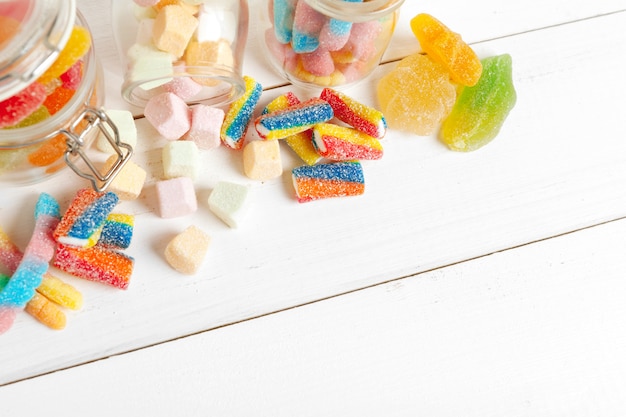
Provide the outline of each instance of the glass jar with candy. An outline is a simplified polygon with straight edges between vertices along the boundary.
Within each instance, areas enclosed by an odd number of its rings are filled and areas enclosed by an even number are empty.
[[[220,106],[233,102],[244,93],[245,85],[242,75],[242,69],[245,45],[247,40],[249,13],[247,0],[112,0],[113,29],[119,52],[126,69],[121,90],[123,98],[128,102],[139,107],[144,107],[151,98],[164,92],[172,92],[189,103],[201,103],[214,106]]]
[[[398,11],[404,0],[268,0],[267,19],[268,24],[262,28],[264,41],[271,64],[284,78],[297,85],[322,87],[336,87],[348,85],[363,80],[377,67],[388,45],[395,28],[398,17]]]
[[[99,108],[103,100],[101,70],[94,53],[91,34],[85,21],[77,10],[75,0],[5,0],[0,3],[0,185],[23,185],[41,181],[69,166],[80,176],[90,180],[96,190],[104,190],[132,154],[132,147],[120,141],[116,127]],[[101,172],[91,160],[87,150],[99,133],[105,135],[118,157],[106,172]]]

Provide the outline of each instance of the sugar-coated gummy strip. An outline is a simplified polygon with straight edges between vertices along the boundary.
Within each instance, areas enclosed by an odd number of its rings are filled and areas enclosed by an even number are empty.
[[[381,111],[361,103],[345,94],[330,88],[324,88],[320,94],[320,98],[328,102],[333,109],[334,116],[340,120],[348,124],[356,129],[379,139],[384,137],[387,127],[386,119]]]
[[[97,244],[103,246],[112,248],[125,249],[129,247],[131,242],[134,226],[134,216],[129,214],[115,213],[111,213],[106,219],[103,225],[101,233]]]
[[[65,314],[51,302],[55,303],[61,306],[73,309],[79,309],[83,304],[82,294],[72,286],[45,272],[40,285],[36,289],[34,296],[26,303],[25,311],[47,326],[56,329],[65,328]],[[11,258],[0,256],[0,263],[11,272],[14,272],[23,257],[22,252],[9,240],[7,235],[0,229],[0,246],[10,248]],[[11,327],[18,309],[10,307],[0,308],[0,335]],[[10,277],[0,273],[0,292],[8,284]],[[3,248],[0,252],[6,252]]]
[[[295,5],[295,0],[270,0],[273,5],[273,14],[272,16],[275,36],[278,41],[283,44],[286,44],[290,42],[292,38],[294,9]]]
[[[118,202],[119,198],[114,192],[97,192],[89,188],[85,188],[77,191],[75,196],[54,233],[54,237],[59,243],[81,247],[90,247],[96,244],[101,232],[102,226],[107,217]]]
[[[102,247],[97,245],[89,248],[81,248],[63,245],[58,245],[57,251],[54,261],[54,266],[64,271],[77,277],[93,281],[107,284],[122,289],[127,289],[129,285],[134,266],[134,259],[131,257],[118,251]]]
[[[41,193],[35,207],[35,227],[31,238],[24,252],[23,257],[8,283],[0,293],[0,306],[23,308],[29,300],[33,297],[35,290],[41,283],[44,275],[48,269],[49,263],[54,255],[56,243],[51,235],[58,224],[60,215],[59,206],[56,200],[46,193]]]
[[[308,165],[312,165],[318,162],[322,158],[316,150],[312,142],[312,130],[307,130],[284,138],[285,143]],[[290,91],[275,98],[263,109],[262,114],[266,114],[285,109],[291,106],[297,105],[301,102],[297,96]]]
[[[251,119],[256,105],[260,98],[262,91],[262,85],[250,76],[244,76],[245,86],[245,91],[243,95],[229,106],[229,108],[225,115],[220,134],[221,140],[228,146],[234,149],[241,149],[247,129],[249,123]]]
[[[306,101],[279,111],[274,112],[259,116],[255,121],[255,128],[262,139],[282,139],[287,137],[312,128],[316,124],[328,121],[333,118],[333,111],[331,106],[325,101],[318,98],[312,98]]]
[[[383,149],[379,140],[355,129],[348,127],[327,123],[319,123],[313,129],[313,143],[320,155],[328,159],[335,161],[366,160],[376,160],[382,158],[383,154]]]
[[[302,203],[324,198],[350,196],[354,196],[363,194],[365,185],[363,172],[361,164],[357,161],[351,161],[349,162],[341,162],[297,167],[292,170],[292,178],[298,202]]]
[[[48,273],[44,275],[44,276],[41,284],[37,287],[36,292],[44,296],[49,300],[59,305],[73,310],[77,310],[81,308],[83,304],[83,298],[81,293],[75,287]]]
[[[42,323],[52,329],[60,330],[66,327],[66,317],[65,315],[56,304],[43,295],[36,293],[35,294],[25,307],[25,311]]]

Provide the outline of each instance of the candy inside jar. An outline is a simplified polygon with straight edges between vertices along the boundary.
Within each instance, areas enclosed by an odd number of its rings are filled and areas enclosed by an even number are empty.
[[[41,181],[69,165],[79,176],[90,179],[95,189],[104,189],[132,154],[132,148],[119,140],[116,127],[98,107],[102,102],[100,69],[92,47],[91,34],[74,1],[50,0],[27,1],[19,0],[0,3],[0,66],[0,182],[7,185],[21,185]],[[106,135],[118,156],[118,161],[110,171],[101,173],[87,156],[86,150],[100,132]]]
[[[298,85],[322,87],[335,87],[348,85],[363,80],[377,67],[388,45],[396,25],[399,8],[404,0],[268,0],[267,19],[269,24],[262,27],[262,34],[271,64],[286,79]]]
[[[186,101],[217,106],[228,104],[239,98],[245,90],[245,84],[241,75],[244,49],[248,33],[248,0],[191,0],[153,1],[113,0],[113,28],[119,51],[126,68],[122,90],[122,97],[131,104],[142,107],[153,97],[164,92],[174,92]]]

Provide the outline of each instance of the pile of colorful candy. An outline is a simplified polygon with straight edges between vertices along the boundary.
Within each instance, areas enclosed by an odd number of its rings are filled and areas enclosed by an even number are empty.
[[[196,98],[205,99],[222,95],[229,96],[233,91],[221,91],[230,86],[224,80],[239,73],[241,48],[239,37],[247,32],[246,21],[242,23],[239,18],[239,5],[235,2],[221,2],[201,0],[174,1],[170,0],[134,0],[134,12],[138,25],[137,33],[133,43],[125,52],[128,60],[128,67],[125,76],[124,94],[130,101],[143,101],[157,94],[165,92],[173,92],[186,101]]]
[[[67,42],[52,65],[35,81],[13,96],[0,101],[0,129],[16,129],[23,128],[40,123],[61,111],[71,101],[81,84],[83,75],[84,57],[91,46],[91,36],[88,30],[84,27],[76,25],[72,30]],[[35,167],[45,167],[49,166],[62,157],[67,148],[66,139],[63,135],[58,135],[38,145],[28,148],[28,152],[12,149],[0,150],[0,172],[10,170],[22,163],[29,163]],[[0,16],[0,26],[5,24],[8,17]],[[8,34],[3,31],[3,36]]]
[[[380,80],[377,91],[380,104],[387,117],[390,127],[419,135],[431,135],[441,126],[441,140],[453,150],[462,151],[472,151],[485,145],[496,136],[516,101],[516,94],[512,80],[512,59],[506,54],[481,60],[459,35],[428,14],[419,14],[412,19],[411,27],[422,48],[422,53],[411,55],[401,60],[397,67]]]
[[[328,16],[314,9],[305,0],[269,0],[269,15],[273,26],[265,31],[265,41],[276,65],[292,81],[308,83],[321,86],[336,86],[350,83],[360,80],[370,73],[378,64],[393,32],[395,25],[395,14],[392,12],[380,18],[354,23],[350,21]],[[343,0],[349,3],[360,3],[364,0]]]
[[[134,265],[134,259],[122,252],[129,247],[134,227],[134,216],[112,212],[119,200],[113,192],[99,193],[89,189],[80,189],[62,216],[59,204],[53,197],[45,193],[40,194],[35,209],[35,226],[29,243],[23,253],[19,249],[0,228],[0,267],[8,274],[0,274],[0,334],[6,331],[12,326],[17,310],[23,309],[41,322],[54,329],[63,329],[66,323],[65,315],[59,306],[78,310],[82,305],[82,295],[75,288],[59,279],[48,274],[50,265],[77,277],[107,284],[120,289],[128,288]]]

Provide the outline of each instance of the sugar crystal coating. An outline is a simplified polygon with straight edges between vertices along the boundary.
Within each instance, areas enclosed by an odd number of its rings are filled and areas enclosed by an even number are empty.
[[[180,139],[183,135],[187,133],[191,125],[188,107],[184,100],[172,93],[164,92],[150,98],[144,109],[144,113],[146,118],[157,131],[165,138],[172,141]]]
[[[285,143],[308,165],[312,165],[318,162],[321,158],[321,157],[315,148],[312,142],[312,130],[310,129],[284,138]],[[262,114],[270,113],[275,111],[282,110],[294,105],[300,104],[300,101],[296,95],[291,92],[287,92],[287,93],[280,95],[267,104],[265,108],[263,109]]]
[[[470,46],[463,41],[460,35],[452,31],[442,23],[432,16],[425,13],[417,15],[411,20],[410,25],[413,32],[419,41],[423,51],[427,54],[435,61],[443,65],[450,74],[450,76],[453,81],[462,85],[471,86],[476,84],[480,77],[482,70],[482,66],[480,60]]]
[[[59,206],[55,199],[46,193],[41,193],[35,207],[35,225],[32,235],[19,263],[7,285],[0,292],[0,308],[12,308],[16,307],[23,308],[33,296],[37,287],[41,284],[43,276],[48,270],[49,263],[54,255],[56,243],[52,237],[52,233],[59,223]]]
[[[183,139],[195,142],[199,149],[213,149],[219,147],[221,143],[220,132],[222,124],[224,120],[225,114],[222,109],[201,104],[191,107],[191,124],[190,129]]]
[[[333,111],[331,106],[325,101],[318,98],[312,98],[304,102],[289,107],[285,109],[261,115],[255,121],[255,127],[260,137],[264,139],[281,139],[312,128],[316,124],[328,121],[333,118]]]
[[[320,94],[320,98],[326,101],[331,105],[335,117],[356,129],[379,139],[385,136],[387,125],[386,120],[382,112],[378,110],[359,102],[343,93],[330,88],[324,88]]]
[[[27,117],[38,108],[42,105],[46,97],[46,90],[44,85],[38,82],[34,82],[17,94],[0,102],[0,128],[10,127],[18,123]]]
[[[239,227],[240,223],[247,214],[250,204],[250,186],[224,181],[219,181],[209,195],[208,203],[210,210],[230,227],[235,228]]]
[[[197,210],[197,200],[193,181],[187,177],[179,177],[161,181],[156,183],[156,190],[159,209],[159,213],[162,218],[171,218],[184,216],[192,213]]]
[[[460,93],[457,101],[447,119],[443,122],[441,130],[441,138],[452,150],[461,151],[470,151],[478,149],[490,142],[499,132],[510,112],[515,105],[517,97],[512,78],[512,58],[508,53],[483,59],[483,73],[477,84],[471,87],[464,87]]]
[[[360,163],[355,161],[349,162],[339,162],[309,166],[300,166],[292,170],[292,178],[297,200],[298,202],[302,203],[320,199],[337,197],[354,196],[363,194],[365,185],[362,167]]]
[[[85,279],[106,284],[121,289],[127,289],[130,283],[134,267],[134,259],[124,253],[97,245],[92,247],[86,248],[75,247],[59,244],[54,259],[54,266],[74,276]]]
[[[174,141],[166,143],[162,149],[162,154],[163,174],[164,178],[168,179],[185,176],[193,180],[197,179],[199,171],[199,151],[195,142],[191,141]]]
[[[119,201],[119,197],[114,192],[97,192],[89,188],[84,188],[77,191],[72,201],[54,231],[54,238],[60,243],[67,245],[82,247],[89,247],[96,244],[100,234],[102,225],[108,216]]]
[[[154,22],[153,33],[153,41],[155,46],[161,50],[170,53],[178,58],[182,56],[198,24],[198,20],[181,5],[174,4],[172,5],[167,5],[159,10]]]
[[[165,251],[165,257],[167,262],[176,270],[181,273],[189,275],[195,274],[199,269],[203,262],[209,247],[211,239],[206,233],[197,227],[192,225],[176,236],[167,244]]]
[[[52,65],[42,74],[38,80],[41,84],[46,84],[59,77],[68,70],[80,59],[87,53],[91,46],[91,36],[87,28],[80,26],[74,26],[67,42]]]
[[[380,79],[377,86],[377,95],[381,110],[384,114],[389,127],[402,131],[424,136],[432,134],[439,126],[442,120],[447,117],[456,99],[456,89],[449,79],[449,75],[443,66],[434,62],[427,56],[417,53],[404,58],[394,69]]]
[[[244,146],[243,153],[243,165],[245,175],[252,179],[263,181],[279,177],[283,171],[279,144],[277,140],[262,141],[258,140],[250,142]]]
[[[244,76],[245,88],[244,94],[230,105],[227,111],[221,128],[220,135],[221,140],[228,146],[233,149],[242,149],[246,132],[253,115],[255,107],[260,98],[262,91],[262,86],[254,79],[248,76]]]
[[[121,200],[134,200],[138,198],[142,191],[147,177],[147,172],[131,160],[128,160],[108,186],[108,191],[115,193],[119,198]],[[118,157],[115,153],[107,159],[103,167],[103,171],[108,172],[116,162]]]
[[[382,158],[383,154],[383,148],[378,139],[353,128],[327,123],[318,123],[313,129],[313,143],[319,154],[327,159],[335,161],[368,160],[374,160]]]

